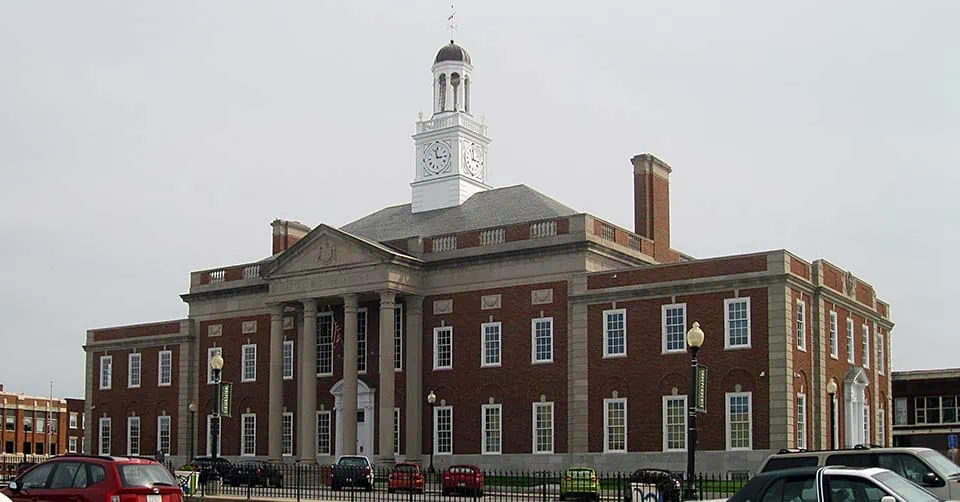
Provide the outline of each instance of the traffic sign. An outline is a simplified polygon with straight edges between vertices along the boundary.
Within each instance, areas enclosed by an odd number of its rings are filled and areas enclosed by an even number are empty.
[[[958,435],[956,434],[950,434],[952,435],[948,435],[948,448],[951,449],[957,449],[958,447]]]

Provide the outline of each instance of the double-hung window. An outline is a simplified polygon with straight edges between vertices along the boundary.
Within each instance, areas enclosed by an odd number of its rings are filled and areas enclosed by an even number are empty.
[[[453,326],[434,327],[434,370],[453,369]]]
[[[553,362],[553,350],[554,346],[553,333],[553,317],[534,318],[531,323],[532,353],[531,355],[532,363],[549,363]]]
[[[331,411],[326,410],[324,411],[318,411],[316,417],[316,425],[317,431],[316,435],[317,445],[317,455],[332,455],[331,424]]]
[[[329,312],[318,313],[317,324],[317,376],[333,376],[333,314]]]
[[[285,380],[290,380],[294,378],[294,340],[284,340],[282,347],[282,378]]]
[[[686,303],[665,305],[661,306],[662,328],[662,353],[681,352],[686,350],[685,334],[686,316]]]
[[[872,443],[871,437],[870,414],[870,409],[868,404],[864,403],[862,412],[863,436],[863,441],[866,445]]]
[[[876,364],[877,370],[879,374],[884,374],[885,366],[884,341],[883,333],[877,330],[876,337],[876,354],[877,360]]]
[[[78,413],[76,412],[70,412],[69,415],[69,428],[72,429],[78,429],[78,425],[79,421],[78,418]],[[10,418],[14,418],[12,417],[7,417]]]
[[[806,394],[802,393],[797,393],[797,416],[796,439],[796,447],[802,449],[807,449],[807,417]]]
[[[107,417],[101,417],[99,420],[99,454],[102,456],[109,456],[111,453],[111,437],[112,433],[111,418]]]
[[[433,440],[434,453],[438,455],[449,455],[453,453],[453,406],[434,406],[434,442]]]
[[[241,456],[256,456],[256,414],[242,414],[241,417]]]
[[[885,410],[882,406],[877,411],[877,428],[878,444],[883,447],[887,446],[886,445],[886,433]]]
[[[752,392],[735,392],[726,394],[726,428],[727,432],[726,445],[728,450],[747,450],[752,449]]]
[[[158,386],[169,386],[172,382],[172,351],[168,350],[163,350],[158,353]]]
[[[254,344],[245,344],[242,347],[241,382],[255,382],[257,375],[257,346]]]
[[[401,451],[401,413],[399,407],[394,407],[393,426],[393,450],[395,456],[399,456]]]
[[[799,350],[806,351],[807,349],[805,323],[806,318],[805,313],[805,303],[801,300],[797,298],[796,305],[796,333],[797,347]]]
[[[685,451],[687,446],[686,431],[687,433],[687,396],[675,395],[677,396],[663,396],[663,451]]]
[[[846,321],[846,327],[847,331],[846,335],[847,345],[847,359],[848,363],[855,364],[855,345],[854,324],[853,319],[848,317]]]
[[[482,417],[483,431],[482,454],[486,455],[502,453],[501,447],[502,439],[502,408],[500,404],[488,404],[482,406]]]
[[[552,454],[554,449],[554,428],[553,424],[554,420],[554,402],[537,402],[533,404],[533,413],[534,433],[533,442],[533,453],[538,454]]]
[[[142,354],[138,353],[132,353],[128,355],[128,388],[139,388],[141,384]]]
[[[157,440],[158,450],[168,456],[171,452],[171,417],[167,415],[162,415],[157,417]]]
[[[127,456],[140,456],[140,417],[128,417],[127,422]]]
[[[281,430],[281,456],[292,456],[293,454],[294,417],[292,412],[284,412],[282,415]]]
[[[830,356],[835,359],[838,358],[838,319],[836,311],[830,311],[829,315],[830,323],[829,341],[830,345]]]
[[[627,402],[626,398],[608,398],[604,400],[604,452],[627,452]]]
[[[394,371],[402,371],[403,367],[403,337],[404,327],[403,304],[398,302],[394,310]]]
[[[481,324],[482,344],[481,363],[481,367],[497,367],[501,366],[501,336],[502,322],[489,322]]]
[[[100,390],[110,390],[112,386],[112,356],[100,356]]]
[[[867,324],[862,324],[862,340],[863,346],[862,350],[863,368],[870,368],[870,335],[869,328]]]
[[[915,420],[915,424],[937,424],[941,423],[941,407],[940,396],[935,397],[918,397],[915,401],[915,411],[916,415]]]
[[[360,308],[357,313],[357,372],[360,374],[367,374],[367,352],[368,330],[368,312],[366,308]]]
[[[626,336],[626,309],[617,309],[603,311],[604,332],[603,343],[603,357],[607,358],[612,357],[624,357],[627,355]]]
[[[724,311],[725,321],[725,348],[747,348],[751,347],[750,313],[750,297],[742,298],[729,298],[724,300],[725,307]]]

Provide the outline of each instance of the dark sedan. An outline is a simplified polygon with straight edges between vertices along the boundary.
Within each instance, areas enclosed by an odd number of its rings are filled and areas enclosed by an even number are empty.
[[[276,465],[263,461],[245,461],[233,465],[233,469],[224,477],[224,482],[233,486],[239,486],[243,485],[250,486],[283,487],[283,476],[280,470]]]

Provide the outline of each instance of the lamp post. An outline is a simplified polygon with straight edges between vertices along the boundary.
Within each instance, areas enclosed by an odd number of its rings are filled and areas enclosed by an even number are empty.
[[[697,498],[694,484],[696,447],[697,443],[697,431],[696,420],[697,416],[696,403],[696,388],[698,360],[697,354],[704,341],[704,334],[699,326],[699,322],[694,322],[691,329],[686,333],[686,340],[691,356],[690,384],[688,394],[688,418],[687,453],[687,482],[685,500],[696,500]]]
[[[432,427],[435,427],[434,420],[434,412],[433,412],[437,398],[437,396],[432,389],[427,396],[427,401],[431,408],[431,423]],[[436,449],[436,445],[433,443],[437,440],[435,434],[431,443],[430,460],[430,464],[428,470],[429,473],[434,473],[435,471],[433,460],[434,450]]]
[[[830,449],[834,449],[838,447],[836,420],[836,399],[835,395],[837,391],[837,383],[832,379],[827,385],[826,389],[829,396],[830,402]]]
[[[190,424],[189,443],[189,447],[190,457],[187,463],[192,463],[195,456],[194,445],[195,423],[196,414],[197,408],[195,403],[191,402],[188,407],[190,415]]]
[[[216,353],[210,360],[210,367],[212,371],[213,382],[216,386],[216,397],[213,408],[213,415],[211,436],[211,454],[214,459],[218,458],[221,420],[221,374],[224,363],[224,361],[220,353]]]

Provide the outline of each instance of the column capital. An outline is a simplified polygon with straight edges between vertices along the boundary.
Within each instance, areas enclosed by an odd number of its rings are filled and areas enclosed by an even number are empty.
[[[394,291],[387,290],[379,291],[380,298],[381,308],[385,306],[391,307],[395,305],[397,293]]]
[[[278,318],[282,317],[284,308],[284,304],[280,303],[274,303],[272,304],[268,304],[269,311],[272,318]]]
[[[424,297],[417,295],[409,295],[404,297],[405,304],[408,312],[422,312]]]
[[[305,315],[311,313],[315,315],[318,309],[318,301],[313,298],[308,298],[301,301]]]
[[[342,295],[344,302],[344,306],[345,312],[357,312],[358,306],[359,304],[358,299],[358,295],[352,293]]]

